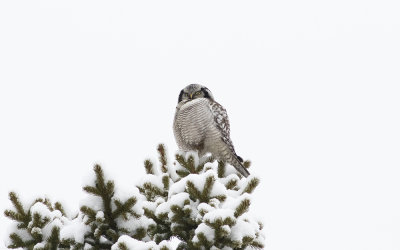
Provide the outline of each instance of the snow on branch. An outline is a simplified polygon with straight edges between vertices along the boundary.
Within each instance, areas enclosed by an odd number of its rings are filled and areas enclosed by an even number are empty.
[[[100,165],[94,165],[94,178],[82,188],[88,195],[81,203],[80,211],[72,218],[66,215],[60,202],[53,203],[47,198],[36,199],[32,204],[23,204],[14,192],[10,192],[9,198],[14,208],[3,212],[7,217],[15,222],[15,227],[9,234],[8,248],[43,249],[161,249],[260,249],[264,247],[263,224],[251,216],[251,194],[260,182],[254,175],[244,178],[236,173],[234,168],[209,156],[199,158],[196,152],[176,153],[174,162],[170,163],[165,146],[161,143],[157,148],[159,164],[148,160],[144,161],[145,174],[133,190],[120,190],[113,180],[108,179]],[[174,238],[179,239],[179,243],[176,247],[170,241]],[[243,164],[248,168],[251,162],[247,161]]]

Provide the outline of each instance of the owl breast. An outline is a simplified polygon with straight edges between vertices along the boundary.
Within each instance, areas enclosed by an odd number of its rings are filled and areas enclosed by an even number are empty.
[[[178,143],[179,148],[186,151],[191,150],[202,150],[204,146],[204,142],[206,138],[211,125],[213,124],[213,116],[212,112],[210,108],[210,101],[205,98],[199,98],[183,103],[179,103],[176,110],[174,122],[174,134],[176,139]]]

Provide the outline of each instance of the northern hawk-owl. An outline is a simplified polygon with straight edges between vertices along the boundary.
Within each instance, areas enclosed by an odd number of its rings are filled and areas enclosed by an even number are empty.
[[[179,148],[184,151],[198,151],[200,156],[210,152],[215,158],[228,163],[235,167],[237,171],[246,177],[250,174],[243,164],[243,160],[235,152],[234,147],[230,138],[230,126],[227,113],[224,107],[215,101],[213,96],[210,90],[204,86],[197,84],[190,84],[180,91],[173,125],[175,138]]]

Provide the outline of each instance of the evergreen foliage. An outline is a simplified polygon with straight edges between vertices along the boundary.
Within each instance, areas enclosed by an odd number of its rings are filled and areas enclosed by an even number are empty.
[[[15,231],[11,233],[9,237],[11,241],[8,247],[11,248],[18,248],[22,247],[28,249],[56,249],[59,247],[63,246],[59,239],[60,228],[62,223],[62,220],[65,214],[61,204],[57,202],[53,204],[47,199],[37,198],[29,207],[29,209],[24,208],[19,198],[14,192],[9,192],[9,198],[16,210],[7,210],[4,212],[5,216],[17,222]]]
[[[10,192],[9,197],[14,208],[4,211],[6,216],[15,222],[15,228],[9,235],[9,248],[39,249],[157,249],[167,250],[173,249],[169,240],[175,236],[181,241],[176,249],[230,249],[263,248],[264,237],[261,223],[250,216],[249,211],[251,201],[250,195],[259,183],[259,179],[253,176],[244,179],[231,166],[207,156],[200,158],[193,152],[176,154],[174,163],[169,165],[165,147],[161,143],[157,149],[159,156],[159,165],[145,159],[144,165],[146,174],[138,184],[136,189],[123,193],[117,188],[112,180],[108,180],[99,164],[94,166],[94,179],[87,185],[82,188],[88,195],[76,216],[72,217],[67,216],[60,202],[53,203],[47,198],[36,199],[32,204],[23,204],[14,192]],[[249,168],[250,162],[246,161],[244,165]]]

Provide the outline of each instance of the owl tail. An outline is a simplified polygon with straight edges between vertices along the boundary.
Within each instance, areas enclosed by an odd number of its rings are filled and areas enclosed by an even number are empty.
[[[233,158],[230,163],[235,167],[235,169],[245,177],[248,177],[250,174],[248,170],[244,167],[243,163],[243,159],[235,154],[236,157],[231,157]]]

